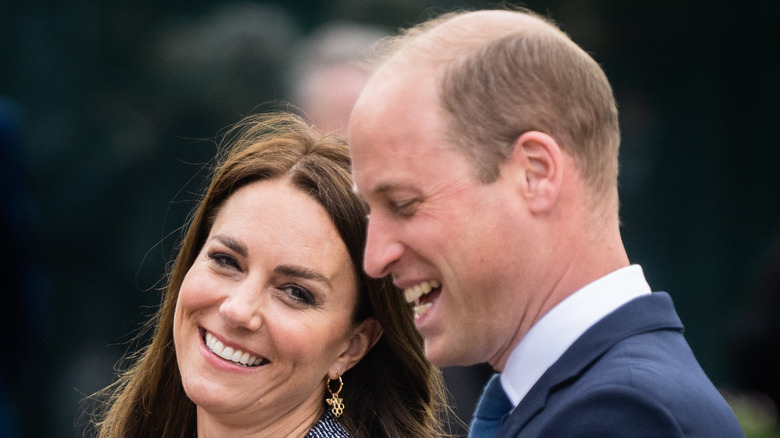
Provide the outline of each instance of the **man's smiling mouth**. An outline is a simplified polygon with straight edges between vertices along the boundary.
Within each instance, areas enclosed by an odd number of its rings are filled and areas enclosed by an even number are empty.
[[[414,310],[415,318],[421,317],[432,305],[435,300],[438,296],[439,289],[441,285],[439,281],[435,280],[430,280],[405,289],[404,294],[405,298],[408,303],[414,303]],[[434,295],[430,293],[434,291]]]

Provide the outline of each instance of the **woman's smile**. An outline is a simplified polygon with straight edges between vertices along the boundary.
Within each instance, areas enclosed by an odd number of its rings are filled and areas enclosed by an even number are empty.
[[[206,330],[202,330],[204,333],[203,340],[206,347],[213,353],[223,359],[230,362],[247,367],[257,367],[269,363],[267,359],[239,348],[225,345],[226,344]]]

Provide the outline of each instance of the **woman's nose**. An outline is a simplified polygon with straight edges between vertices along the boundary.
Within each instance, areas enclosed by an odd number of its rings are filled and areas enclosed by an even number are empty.
[[[262,295],[262,291],[259,287],[249,284],[242,284],[229,293],[220,305],[219,310],[225,319],[228,325],[233,328],[244,328],[253,331],[258,330],[262,324],[262,310],[263,304]]]

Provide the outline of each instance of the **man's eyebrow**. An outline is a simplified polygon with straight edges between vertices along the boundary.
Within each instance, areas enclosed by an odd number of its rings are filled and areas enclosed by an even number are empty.
[[[248,251],[245,245],[233,238],[229,236],[218,234],[211,239],[218,241],[233,251],[245,258],[248,256]]]
[[[393,191],[397,187],[393,184],[389,183],[382,183],[367,192],[362,191],[358,190],[357,185],[353,183],[353,192],[362,200],[368,204],[369,196],[385,196],[389,192]]]
[[[329,279],[320,273],[311,269],[299,266],[291,265],[280,265],[273,270],[276,274],[298,278],[317,281],[325,284],[327,287],[332,289],[332,285]]]
[[[374,193],[379,194],[385,194],[395,189],[396,187],[397,186],[387,183],[383,183],[379,185],[374,189]]]

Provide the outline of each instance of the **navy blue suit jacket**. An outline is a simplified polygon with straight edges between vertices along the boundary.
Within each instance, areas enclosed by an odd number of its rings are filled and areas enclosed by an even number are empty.
[[[668,293],[656,292],[632,300],[604,318],[588,330],[551,366],[523,399],[505,422],[497,437],[529,437],[538,438],[561,437],[698,437],[702,438],[745,437],[729,406],[702,370],[683,336],[683,327]]]

